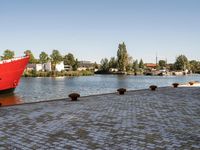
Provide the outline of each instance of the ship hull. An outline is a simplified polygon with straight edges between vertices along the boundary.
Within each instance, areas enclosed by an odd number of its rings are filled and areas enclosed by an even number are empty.
[[[29,61],[29,56],[28,56],[20,58],[2,61],[0,63],[0,94],[5,93],[13,92],[16,87],[18,86],[20,79],[20,78],[22,75],[26,66]]]
[[[0,94],[4,94],[13,93],[15,89],[16,88],[10,88],[12,89],[0,90]]]

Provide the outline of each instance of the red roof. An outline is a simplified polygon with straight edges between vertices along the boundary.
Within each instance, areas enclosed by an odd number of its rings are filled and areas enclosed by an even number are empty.
[[[152,63],[148,63],[144,65],[146,65],[146,67],[156,67],[157,65]]]

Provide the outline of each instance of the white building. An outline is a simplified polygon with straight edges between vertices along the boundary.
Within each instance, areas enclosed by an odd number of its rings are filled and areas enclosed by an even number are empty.
[[[56,64],[55,69],[55,70],[60,72],[61,71],[65,70],[64,66],[65,68],[64,63],[63,61],[58,64]]]
[[[43,64],[36,64],[35,66],[35,70],[38,71],[43,71]]]
[[[52,71],[51,66],[51,62],[46,62],[48,63],[44,63],[43,70],[46,71]]]

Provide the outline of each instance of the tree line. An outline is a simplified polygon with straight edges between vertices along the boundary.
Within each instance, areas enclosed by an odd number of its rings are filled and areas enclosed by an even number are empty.
[[[134,60],[132,56],[129,55],[126,46],[124,42],[118,45],[117,56],[115,57],[111,57],[110,59],[106,58],[104,58],[100,61],[100,65],[97,65],[97,63],[94,64],[94,67],[99,69],[102,72],[109,72],[110,69],[113,68],[117,69],[120,72],[134,72],[136,75],[137,73],[142,74],[146,68],[147,69],[148,69],[143,61],[143,59],[138,60],[136,59]],[[71,65],[73,70],[77,70],[78,66],[79,66],[78,61],[78,59],[74,57],[75,56],[71,53],[65,54],[67,55],[62,56],[59,50],[53,50],[51,54],[49,55],[43,51],[43,52],[40,53],[39,58],[40,59],[36,59],[31,51],[32,50],[26,50],[25,53],[29,53],[30,55],[30,62],[28,62],[33,64],[38,63],[45,63],[49,61],[51,61],[52,65],[52,69],[55,69],[55,65],[63,61],[65,65]],[[187,57],[184,55],[179,55],[173,64],[169,64],[164,60],[159,60],[156,69],[167,69],[171,71],[177,71],[175,70],[183,71],[187,69],[192,71],[194,73],[200,73],[200,61],[195,60],[191,60],[189,61]],[[1,56],[1,60],[12,59],[15,55],[14,51],[10,50],[5,50],[3,54],[3,56]]]
[[[51,54],[49,56],[46,52],[42,51],[39,55],[39,59],[36,59],[34,55],[31,50],[27,50],[23,53],[29,53],[30,57],[29,63],[31,64],[42,63],[42,64],[46,63],[50,61],[52,64],[52,68],[54,71],[56,64],[58,64],[63,61],[65,65],[70,65],[74,71],[77,70],[78,66],[78,59],[74,57],[75,56],[71,53],[69,53],[63,56],[61,54],[59,51],[60,50],[53,50]],[[1,56],[1,60],[5,60],[9,59],[14,58],[15,54],[14,51],[10,50],[5,50],[3,54],[3,56]]]
[[[110,72],[108,71],[112,68],[115,68],[119,70],[117,71],[124,72],[132,72],[136,74],[141,74],[147,69],[148,69],[144,63],[142,59],[141,59],[138,61],[137,59],[135,60],[128,54],[126,46],[124,42],[123,43],[118,45],[117,55],[115,59],[115,57],[111,57],[110,59],[106,58],[103,58],[101,61],[100,70],[103,72]],[[175,63],[169,64],[167,64],[166,60],[159,60],[157,65],[156,63],[156,69],[158,70],[162,69],[166,69],[170,71],[185,71],[186,69],[191,71],[194,73],[200,73],[200,61],[194,60],[189,61],[187,57],[184,55],[178,55],[180,56],[176,57]]]

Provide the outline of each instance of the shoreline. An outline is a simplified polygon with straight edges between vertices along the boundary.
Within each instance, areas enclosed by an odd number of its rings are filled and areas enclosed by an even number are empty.
[[[196,73],[186,74],[176,74],[178,75],[174,74],[163,75],[159,75],[151,74],[153,75],[145,74],[136,74],[133,72],[100,72],[102,71],[98,72],[95,72],[92,70],[73,71],[60,71],[62,72],[54,71],[56,72],[52,71],[46,71],[48,72],[42,71],[37,71],[31,70],[33,71],[25,71],[23,75],[21,76],[24,77],[68,77],[75,76],[73,77],[86,76],[103,75],[116,75],[133,76],[159,76],[163,77],[170,76],[179,76],[196,75],[200,75],[200,74]]]

